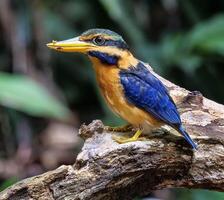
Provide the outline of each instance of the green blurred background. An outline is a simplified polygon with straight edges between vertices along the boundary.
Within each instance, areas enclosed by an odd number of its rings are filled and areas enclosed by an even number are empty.
[[[117,0],[68,0],[64,1],[56,0],[0,0],[0,152],[0,190],[21,179],[38,174],[57,167],[63,164],[73,164],[83,142],[77,135],[77,130],[81,123],[88,123],[97,118],[110,125],[119,124],[123,122],[114,116],[107,108],[98,92],[91,63],[84,56],[54,52],[48,49],[45,44],[53,39],[60,40],[71,38],[90,28],[107,28],[120,33],[130,46],[136,57],[152,65],[155,71],[173,82],[190,90],[199,90],[207,97],[224,104],[223,76],[224,72],[224,0],[211,1],[191,0],[131,0],[127,1]],[[224,194],[199,190],[192,190],[174,189],[155,192],[151,195],[163,199],[224,199]]]

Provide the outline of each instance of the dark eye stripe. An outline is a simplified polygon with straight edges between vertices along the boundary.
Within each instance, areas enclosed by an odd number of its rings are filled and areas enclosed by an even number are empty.
[[[107,40],[106,40],[104,45],[107,46],[113,46],[117,47],[121,49],[129,49],[128,45],[126,43],[122,41]]]
[[[101,45],[99,46],[112,46],[116,47],[120,49],[129,50],[129,48],[127,44],[123,41],[119,40],[115,41],[116,40],[107,40],[109,39],[103,41],[105,42]],[[93,41],[95,38],[91,39],[89,39],[83,41],[93,43]]]

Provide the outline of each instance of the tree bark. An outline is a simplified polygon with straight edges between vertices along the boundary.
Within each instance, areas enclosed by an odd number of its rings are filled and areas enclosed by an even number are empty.
[[[176,131],[169,127],[164,127],[153,134],[145,135],[145,140],[122,144],[116,143],[112,138],[112,134],[104,130],[104,126],[101,121],[97,120],[93,121],[90,125],[82,125],[80,129],[80,136],[85,139],[84,145],[73,166],[62,166],[52,171],[20,181],[9,188],[0,193],[0,200],[8,199],[12,200],[17,199],[49,199],[66,200],[87,199],[95,200],[102,199],[112,200],[121,199],[132,199],[137,196],[148,195],[151,191],[164,188],[177,187],[209,189],[219,191],[224,191],[224,106],[214,102],[205,98],[198,92],[190,92],[173,84],[157,75],[168,88],[181,113],[181,117],[187,131],[198,144],[198,149],[194,151]],[[115,134],[125,134],[123,133],[112,133]]]

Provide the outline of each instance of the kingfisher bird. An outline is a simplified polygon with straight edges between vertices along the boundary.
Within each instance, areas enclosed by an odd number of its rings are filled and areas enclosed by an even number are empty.
[[[148,131],[161,127],[163,125],[168,125],[180,133],[191,146],[194,149],[198,148],[196,144],[185,130],[182,124],[180,116],[176,106],[167,89],[163,84],[149,69],[143,62],[135,58],[124,39],[119,34],[107,29],[91,29],[86,31],[79,36],[74,38],[62,41],[53,41],[47,44],[48,47],[55,50],[63,52],[78,52],[86,54],[90,59],[96,74],[96,78],[102,94],[110,108],[118,115],[129,123],[131,125],[108,129],[115,131],[126,131],[130,130],[130,127],[135,127],[135,133],[131,138],[113,137],[117,142],[122,143],[130,142],[138,140],[143,131],[147,130]]]

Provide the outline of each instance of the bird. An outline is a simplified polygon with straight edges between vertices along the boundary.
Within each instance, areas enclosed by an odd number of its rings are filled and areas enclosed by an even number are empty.
[[[112,111],[129,123],[128,125],[121,127],[109,127],[114,131],[126,131],[130,130],[130,127],[135,127],[135,132],[133,136],[129,138],[122,137],[118,138],[114,137],[115,140],[120,143],[133,142],[139,140],[141,135],[145,130],[149,131],[159,128],[164,125],[167,125],[171,127],[181,134],[193,149],[197,149],[197,144],[194,142],[186,131],[183,125],[176,105],[170,95],[168,90],[164,85],[150,70],[148,66],[138,59],[132,54],[128,45],[122,37],[115,32],[108,29],[103,29],[98,28],[94,29],[90,29],[84,32],[79,36],[71,39],[60,41],[53,41],[47,44],[48,47],[57,51],[64,52],[77,52],[82,53],[88,56],[93,65],[96,75],[97,82],[99,86],[101,93]]]

